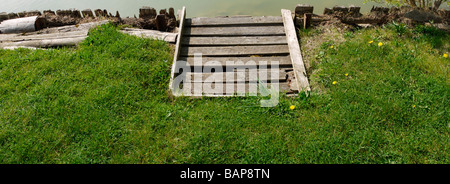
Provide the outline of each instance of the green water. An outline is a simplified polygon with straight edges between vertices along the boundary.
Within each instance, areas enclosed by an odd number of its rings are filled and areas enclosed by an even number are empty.
[[[332,7],[336,5],[354,5],[361,6],[363,12],[369,11],[371,7],[379,4],[373,3],[364,4],[364,0],[75,0],[0,0],[0,12],[15,12],[35,10],[47,10],[68,9],[75,8],[80,10],[89,8],[92,9],[106,9],[114,14],[118,10],[123,17],[128,16],[138,15],[139,8],[143,6],[150,6],[157,9],[173,7],[180,10],[182,6],[187,6],[187,13],[188,17],[210,17],[228,15],[252,15],[256,16],[267,15],[280,15],[280,9],[289,9],[294,10],[296,4],[309,4],[315,6],[315,14],[322,14],[325,7]]]

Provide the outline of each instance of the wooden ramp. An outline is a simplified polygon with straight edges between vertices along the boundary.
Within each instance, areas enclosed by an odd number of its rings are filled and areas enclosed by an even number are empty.
[[[241,17],[203,18],[185,18],[186,12],[184,7],[180,14],[180,27],[172,70],[170,89],[175,96],[230,96],[241,95],[244,88],[246,93],[253,93],[255,86],[266,85],[278,85],[280,92],[294,95],[301,91],[310,91],[309,85],[292,17],[291,11],[282,9],[282,16],[256,17]],[[212,88],[201,87],[207,84]],[[215,77],[213,81],[209,80],[213,75]],[[251,72],[257,72],[256,76]]]

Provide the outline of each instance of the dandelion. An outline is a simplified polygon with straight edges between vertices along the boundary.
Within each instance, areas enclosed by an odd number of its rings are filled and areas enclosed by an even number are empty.
[[[383,46],[383,44],[384,43],[380,42],[378,44],[379,47]]]
[[[412,108],[416,108],[416,105],[413,105]]]
[[[337,81],[333,81],[332,84],[335,85],[337,84]]]
[[[350,75],[347,73],[344,75],[347,77]]]
[[[293,105],[291,105],[290,108],[290,110],[294,110],[296,107]]]
[[[335,47],[332,45],[329,47],[332,49]]]
[[[448,54],[446,53],[444,53],[443,56],[444,58],[448,58]]]
[[[375,41],[372,40],[367,43],[371,44]]]

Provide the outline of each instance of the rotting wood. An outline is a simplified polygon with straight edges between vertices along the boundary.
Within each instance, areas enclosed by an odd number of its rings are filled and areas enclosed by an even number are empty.
[[[197,53],[202,53],[203,56],[240,56],[261,55],[271,55],[276,54],[278,55],[289,54],[289,47],[286,45],[280,45],[270,46],[272,45],[267,46],[245,46],[223,47],[185,47],[181,48],[181,56],[193,56]]]
[[[182,44],[184,45],[195,46],[231,46],[254,45],[276,45],[287,44],[287,42],[284,36],[266,36],[250,37],[246,36],[228,37],[191,37],[185,36],[182,40]]]
[[[261,26],[257,27],[253,26],[240,26],[236,27],[193,27],[187,28],[184,33],[184,34],[194,36],[250,36],[248,35],[255,36],[280,36],[285,35],[284,29],[283,26]]]
[[[183,35],[182,35],[184,27],[186,16],[186,9],[184,6],[180,12],[179,11],[180,15],[179,21],[180,19],[179,30],[176,45],[175,49],[174,58],[171,71],[171,77],[169,85],[169,88],[173,95],[178,96],[181,94],[177,94],[174,90],[173,81],[175,77],[175,75],[176,65],[180,56],[181,46],[181,40]]]
[[[299,90],[300,91],[310,91],[309,81],[308,80],[305,66],[303,60],[300,47],[297,36],[297,32],[296,32],[293,20],[291,11],[289,10],[284,9],[281,11],[283,17],[284,25],[286,33],[286,38],[288,42],[289,50],[295,73],[295,76]]]

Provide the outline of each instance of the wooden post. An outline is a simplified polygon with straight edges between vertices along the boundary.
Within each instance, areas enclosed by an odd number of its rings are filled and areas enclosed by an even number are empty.
[[[167,26],[166,15],[164,14],[159,14],[161,15],[157,15],[156,18],[156,26],[157,30],[161,31],[165,31],[167,30]]]
[[[304,24],[303,28],[306,29],[310,27],[311,26],[312,18],[312,14],[310,13],[305,13],[303,19],[304,17]]]
[[[82,11],[82,14],[84,18],[91,17],[89,18],[94,18],[94,15],[91,9],[86,9]]]
[[[0,13],[0,23],[5,20],[6,20],[10,19],[8,18],[8,14],[6,13]]]

